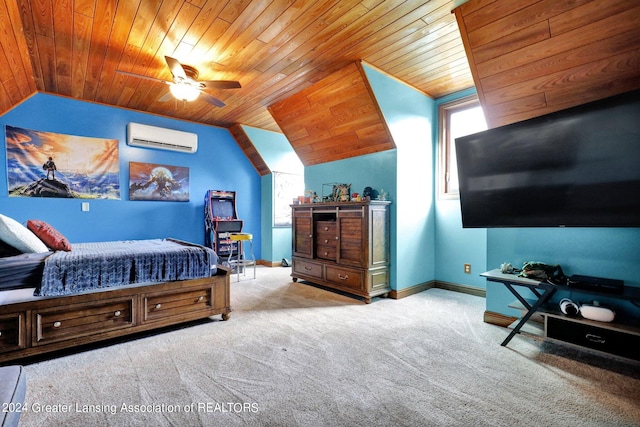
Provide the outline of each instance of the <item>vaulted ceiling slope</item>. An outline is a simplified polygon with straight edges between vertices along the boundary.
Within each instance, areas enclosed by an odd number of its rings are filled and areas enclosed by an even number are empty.
[[[280,132],[267,107],[298,93],[360,59],[433,97],[440,97],[474,85],[452,8],[453,0],[86,0],[0,0],[0,114],[37,92],[49,93],[223,127],[241,124]],[[203,101],[187,103],[157,100],[168,91],[167,85],[148,79],[142,79],[116,72],[121,71],[172,81],[164,56],[169,56],[198,69],[200,80],[239,80],[242,89],[212,90],[210,94],[226,102],[226,107],[217,108]]]
[[[300,159],[305,166],[328,162],[393,149],[396,145],[366,77],[362,64],[354,63],[285,100],[272,105],[269,109]]]

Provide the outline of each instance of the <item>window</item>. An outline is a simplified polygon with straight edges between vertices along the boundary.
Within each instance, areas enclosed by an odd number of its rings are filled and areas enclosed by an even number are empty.
[[[439,108],[439,126],[440,131],[439,140],[439,194],[441,198],[459,198],[459,191],[455,147],[455,138],[482,131],[487,129],[485,118],[477,96],[474,95],[446,103],[441,104]]]

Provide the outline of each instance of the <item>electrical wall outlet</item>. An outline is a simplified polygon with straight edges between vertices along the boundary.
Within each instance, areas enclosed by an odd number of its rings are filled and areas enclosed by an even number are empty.
[[[471,264],[465,263],[464,266],[464,273],[469,274],[471,273]]]

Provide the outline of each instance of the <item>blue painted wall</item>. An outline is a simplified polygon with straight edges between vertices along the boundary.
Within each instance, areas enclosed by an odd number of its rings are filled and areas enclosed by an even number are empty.
[[[237,191],[237,208],[239,217],[245,220],[245,227],[254,231],[256,239],[256,257],[260,259],[260,219],[261,193],[260,178],[227,129],[170,119],[148,114],[44,94],[36,94],[0,117],[0,125],[10,125],[36,130],[92,137],[120,140],[120,178],[121,200],[89,200],[90,212],[81,212],[81,200],[69,199],[8,197],[6,161],[6,142],[3,136],[0,148],[0,169],[4,178],[0,179],[0,212],[23,223],[30,219],[41,219],[48,222],[66,236],[72,242],[79,242],[172,237],[204,244],[204,195],[209,188]],[[129,161],[154,163],[190,167],[190,202],[128,201]],[[132,147],[126,146],[126,126],[129,121],[195,133],[200,137],[198,153],[190,154]]]
[[[291,260],[292,252],[292,238],[291,227],[277,227],[273,226],[274,205],[273,173],[261,177],[262,204],[261,209],[262,221],[262,244],[261,251],[263,261],[278,262],[283,258]],[[303,175],[304,167],[287,139],[283,134],[247,126],[242,126],[245,132],[271,171]]]
[[[461,284],[482,288],[486,288],[486,280],[478,275],[487,269],[487,229],[463,229],[462,224],[460,204],[459,199],[444,199],[436,196],[436,231],[435,235],[436,271],[435,276],[437,280],[450,283]],[[441,104],[477,93],[473,88],[449,96],[436,99],[434,106],[434,114],[435,120],[433,128],[433,140],[438,141],[440,131],[439,126],[438,109]],[[435,186],[434,192],[438,190],[437,179],[442,173],[436,167]],[[463,268],[466,263],[471,264],[471,274],[465,274]],[[434,159],[439,157],[437,142],[434,145]]]
[[[398,290],[428,282],[435,278],[435,224],[433,183],[435,163],[433,155],[434,149],[434,140],[432,136],[433,125],[436,121],[433,114],[434,100],[423,93],[363,63],[366,75],[396,145],[396,189],[390,196],[393,202],[391,228],[392,252],[392,288]]]
[[[520,268],[525,261],[539,261],[551,264],[560,264],[566,275],[579,274],[624,280],[626,286],[640,286],[640,228],[501,228],[487,230],[487,269],[498,268],[505,260]],[[502,285],[491,284],[487,285],[487,310],[510,315],[519,314],[506,306],[515,299]],[[618,314],[634,318],[640,325],[640,308],[629,303],[623,304],[616,302],[615,307]],[[569,297],[576,302],[590,302],[594,298],[578,291],[569,294],[559,293],[553,297],[556,302],[565,297]],[[601,302],[605,303],[610,300],[601,298]]]

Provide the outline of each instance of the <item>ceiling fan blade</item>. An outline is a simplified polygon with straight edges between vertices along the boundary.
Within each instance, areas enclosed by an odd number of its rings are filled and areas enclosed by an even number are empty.
[[[174,100],[175,98],[170,91],[165,93],[156,100],[159,102],[167,102],[171,100]]]
[[[210,89],[232,89],[241,88],[241,84],[237,81],[223,80],[214,80],[212,81],[198,81],[198,83],[201,83],[205,88]]]
[[[140,78],[158,82],[166,84],[167,84],[171,83],[164,80],[152,77],[128,72],[119,70],[116,70],[116,74],[117,73],[125,75],[132,77]]]
[[[202,92],[200,95],[200,99],[202,99],[207,102],[217,107],[224,107],[226,104],[219,99],[212,96],[206,93]]]
[[[183,80],[187,79],[187,75],[184,70],[181,63],[176,59],[165,55],[165,59],[174,78],[178,78]]]

